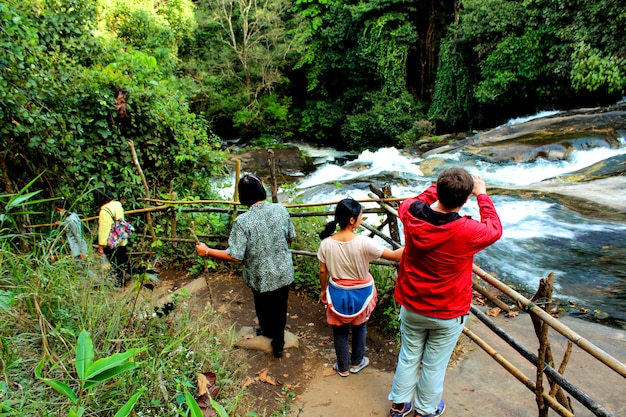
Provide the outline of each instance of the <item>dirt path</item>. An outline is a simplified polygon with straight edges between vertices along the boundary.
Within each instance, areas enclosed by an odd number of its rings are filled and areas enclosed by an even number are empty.
[[[369,328],[367,346],[371,365],[358,374],[342,379],[330,368],[335,359],[330,327],[326,324],[323,307],[291,292],[289,304],[288,330],[298,336],[299,348],[288,349],[281,360],[261,351],[248,350],[247,376],[256,381],[247,390],[256,401],[255,411],[262,416],[269,416],[287,402],[283,386],[296,393],[288,415],[305,417],[376,416],[388,416],[389,403],[387,397],[391,384],[398,351],[395,341],[381,336],[375,327]],[[534,395],[492,358],[468,339],[463,340],[457,362],[451,364],[448,370],[444,390],[447,417],[493,416],[498,417],[535,417],[538,413]],[[575,346],[564,375],[576,386],[600,404],[614,417],[626,416],[626,380]],[[212,274],[210,281],[215,307],[228,323],[235,323],[237,330],[256,326],[251,292],[238,277],[220,274]],[[564,316],[562,321],[580,335],[624,363],[626,359],[626,332]],[[533,381],[536,376],[533,368],[472,315],[468,323],[469,328]],[[538,344],[528,314],[523,314],[510,320],[501,316],[494,319],[499,326],[531,351],[536,352]],[[551,341],[555,360],[559,363],[566,347],[564,338],[551,330]],[[201,308],[210,300],[205,285],[191,299]],[[162,287],[183,285],[192,279],[176,278],[162,281]],[[576,416],[583,417],[595,415],[573,400]],[[259,372],[264,372],[276,381],[276,385],[255,380]]]

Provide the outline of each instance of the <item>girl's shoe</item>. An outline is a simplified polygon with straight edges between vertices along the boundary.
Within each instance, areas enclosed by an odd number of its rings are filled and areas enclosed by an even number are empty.
[[[358,365],[352,365],[349,371],[352,373],[357,373],[370,364],[370,362],[368,358],[367,357],[363,357],[361,363]]]
[[[389,417],[403,417],[408,416],[411,412],[413,407],[411,402],[407,402],[405,403],[393,403],[391,408]]]
[[[435,412],[430,414],[424,415],[420,414],[416,412],[414,417],[437,417],[441,416],[444,412],[446,407],[445,408],[445,404],[443,400],[442,399],[439,403],[437,408]]]
[[[350,371],[340,371],[338,367],[338,363],[336,362],[333,366],[332,368],[337,372],[337,374],[341,376],[342,377],[348,377],[350,373],[348,372]]]

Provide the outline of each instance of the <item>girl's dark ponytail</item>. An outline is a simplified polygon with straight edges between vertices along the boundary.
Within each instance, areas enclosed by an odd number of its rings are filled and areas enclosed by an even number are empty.
[[[324,239],[332,235],[334,232],[338,224],[336,220],[335,220],[328,222],[324,229],[319,235],[320,239]]]
[[[335,219],[327,224],[324,230],[319,235],[321,239],[323,239],[332,235],[338,225],[342,229],[349,225],[351,219],[358,219],[362,209],[361,204],[352,198],[348,198],[340,201],[335,210]]]

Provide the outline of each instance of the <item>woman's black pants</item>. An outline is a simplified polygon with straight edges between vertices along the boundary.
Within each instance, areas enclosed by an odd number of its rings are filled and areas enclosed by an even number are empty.
[[[253,290],[254,301],[256,313],[262,333],[265,336],[272,339],[271,345],[273,350],[274,356],[281,357],[284,347],[284,333],[286,324],[287,314],[288,298],[290,286],[286,286],[270,292],[260,292]]]

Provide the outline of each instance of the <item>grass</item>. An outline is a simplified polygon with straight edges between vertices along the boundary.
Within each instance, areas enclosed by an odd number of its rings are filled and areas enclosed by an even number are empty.
[[[83,328],[91,336],[96,358],[102,358],[133,349],[143,349],[135,358],[136,366],[122,375],[96,387],[80,399],[87,416],[112,416],[136,393],[142,393],[134,407],[137,416],[187,416],[188,410],[185,393],[195,393],[198,373],[213,372],[220,387],[216,400],[231,416],[246,415],[249,405],[239,382],[243,379],[242,369],[243,353],[232,348],[234,335],[232,328],[225,328],[216,312],[210,308],[198,313],[192,311],[183,296],[176,299],[176,314],[161,317],[142,313],[134,289],[124,293],[115,290],[103,269],[96,262],[88,265],[91,272],[78,267],[70,257],[53,255],[54,251],[42,241],[30,254],[17,254],[0,240],[0,308],[3,319],[0,326],[0,416],[48,416],[67,415],[72,403],[35,376],[35,368],[42,361],[42,377],[62,382],[78,393],[80,389],[74,365],[78,337]]]

